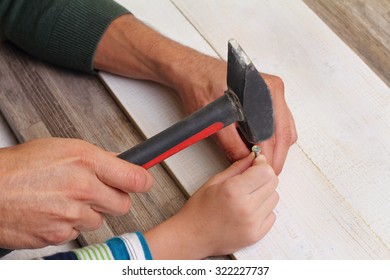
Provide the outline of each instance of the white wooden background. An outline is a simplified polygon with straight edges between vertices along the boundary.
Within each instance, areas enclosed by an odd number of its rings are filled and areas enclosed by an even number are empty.
[[[278,219],[274,227],[266,237],[255,245],[235,253],[237,259],[390,259],[390,207],[388,201],[390,194],[390,90],[303,2],[282,0],[275,1],[177,0],[131,1],[117,0],[138,17],[169,37],[203,52],[226,59],[228,39],[235,37],[260,71],[279,75],[284,79],[286,87],[286,98],[295,118],[300,139],[292,148],[280,179],[279,192],[282,199],[276,210]],[[108,75],[102,73],[102,78],[147,138],[183,117],[178,101],[169,90],[150,83],[139,82]],[[167,166],[190,195],[211,175],[225,167],[226,163],[210,141],[205,141],[167,160]],[[155,115],[145,117],[143,105],[156,109]]]
[[[131,0],[120,0],[121,4],[127,7],[138,17],[169,37],[209,54],[226,58],[227,39],[234,38],[240,43],[260,71],[281,75],[286,85],[286,97],[296,121],[299,135],[298,143],[292,147],[280,180],[279,192],[281,200],[276,210],[278,219],[274,227],[266,237],[257,244],[234,254],[238,259],[390,259],[390,207],[388,202],[390,194],[390,90],[303,2],[282,0],[272,1],[261,0],[225,1],[155,0],[151,1]],[[147,138],[183,116],[178,99],[167,89],[152,84],[101,74],[104,80],[138,125]],[[225,167],[227,163],[211,141],[204,141],[168,160],[166,165],[190,195],[207,178]],[[12,145],[16,143],[0,116],[0,146]],[[142,115],[145,99],[156,108],[156,115],[146,120]],[[214,163],[210,169],[209,162]]]

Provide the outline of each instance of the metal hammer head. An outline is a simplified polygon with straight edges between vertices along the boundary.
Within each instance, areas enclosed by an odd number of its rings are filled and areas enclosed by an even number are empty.
[[[253,144],[268,139],[273,135],[274,129],[274,119],[272,101],[268,87],[251,61],[236,41],[232,39],[228,44],[228,65],[227,82],[230,92],[233,92],[238,98],[242,108],[243,121],[238,121],[238,127],[246,139]]]

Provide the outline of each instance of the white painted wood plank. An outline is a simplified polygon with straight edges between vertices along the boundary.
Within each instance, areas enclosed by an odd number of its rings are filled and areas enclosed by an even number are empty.
[[[239,1],[202,1],[174,0],[177,6],[221,56],[225,57],[227,40],[233,37],[240,43],[259,69],[265,72],[276,73],[282,76],[285,82],[287,99],[297,123],[299,134],[298,144],[306,155],[324,175],[334,188],[334,193],[339,193],[373,231],[389,250],[390,246],[390,205],[388,201],[390,193],[390,90],[363,62],[354,52],[350,49],[301,1],[257,1],[253,0]],[[291,171],[287,170],[286,175]]]
[[[7,123],[3,117],[1,113],[0,114],[0,148],[10,146],[17,144],[17,142]]]
[[[280,202],[276,210],[277,220],[274,226],[266,237],[256,244],[234,254],[239,259],[389,259],[390,252],[383,242],[375,236],[370,228],[365,222],[340,194],[334,191],[334,187],[329,181],[311,162],[296,144],[290,151],[284,172],[279,176],[280,184],[278,191],[280,195]]]
[[[349,258],[356,259],[379,258],[390,258],[390,251],[388,246],[378,239],[370,227],[328,179],[297,145],[292,149],[283,174],[280,178],[280,186],[281,202],[277,209],[279,219],[268,236],[255,245],[236,253],[236,257],[241,259],[312,259]],[[102,73],[102,78],[145,135],[150,137],[184,116],[178,99],[170,90],[149,82],[136,81]],[[182,16],[169,1],[130,1],[118,1],[137,16],[168,36],[201,51],[212,54],[212,50],[201,37]],[[165,161],[168,167],[189,194],[193,193],[199,185],[212,175],[224,168],[227,163],[212,141],[204,141]],[[260,61],[255,51],[250,54],[256,64]],[[295,112],[300,104],[296,101],[292,107]],[[282,61],[269,60],[282,65]],[[222,44],[228,44],[224,37]],[[182,7],[185,14],[188,11]],[[199,11],[194,8],[195,14]],[[242,44],[245,50],[247,46]],[[149,114],[143,114],[147,110]],[[151,117],[150,112],[155,113]]]
[[[173,124],[185,116],[179,97],[170,89],[150,82],[132,80],[115,76],[105,73],[101,73],[102,79],[128,113],[145,137],[149,138]],[[155,0],[146,2],[138,0],[132,1],[118,0],[117,2],[126,7],[141,20],[165,35],[181,43],[195,48],[210,55],[217,56],[214,52],[187,20],[178,12],[175,6],[168,0],[163,1]],[[190,195],[213,175],[227,167],[228,163],[212,140],[206,139],[173,156],[165,161],[167,168],[171,173],[180,175],[175,177],[184,190]],[[193,157],[197,157],[197,163],[193,162]],[[205,170],[204,166],[209,166]]]

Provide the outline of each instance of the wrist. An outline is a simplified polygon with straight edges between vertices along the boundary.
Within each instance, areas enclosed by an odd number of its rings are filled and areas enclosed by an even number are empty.
[[[149,246],[153,259],[176,259],[191,260],[202,259],[209,256],[209,254],[206,240],[201,237],[202,235],[194,227],[195,221],[190,220],[179,212],[179,213],[144,234],[146,240]]]
[[[131,15],[124,15],[113,21],[103,36],[98,46],[94,59],[94,68],[98,70],[102,70],[132,78],[150,80],[163,84],[176,90],[183,99],[197,100],[192,106],[186,106],[189,111],[193,111],[201,107],[220,96],[221,96],[226,88],[226,62],[213,57],[208,56],[188,47],[182,45],[168,38],[163,36],[154,30],[148,27]]]
[[[223,95],[227,88],[226,75],[227,77],[227,63],[224,61],[198,53],[187,57],[188,61],[185,68],[181,69],[178,66],[172,73],[173,80],[172,81],[173,87],[178,93],[187,112],[187,113],[191,113],[203,107]]]

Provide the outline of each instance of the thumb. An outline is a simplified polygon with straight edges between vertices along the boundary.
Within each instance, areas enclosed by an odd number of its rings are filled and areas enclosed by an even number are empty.
[[[261,164],[267,163],[267,159],[266,158],[263,154],[259,154],[258,156],[254,158],[252,165],[254,166],[259,165],[263,165]]]
[[[230,178],[243,173],[245,171],[251,166],[254,158],[254,155],[255,154],[251,153],[244,158],[235,162],[229,167],[223,171],[214,176],[209,182],[209,183],[214,184],[223,182]]]
[[[128,162],[118,158],[110,153],[105,151],[99,155],[98,159],[95,163],[95,172],[97,177],[105,184],[118,189],[124,192],[144,192],[148,191],[151,187],[153,183],[153,178],[149,172],[142,167]]]

